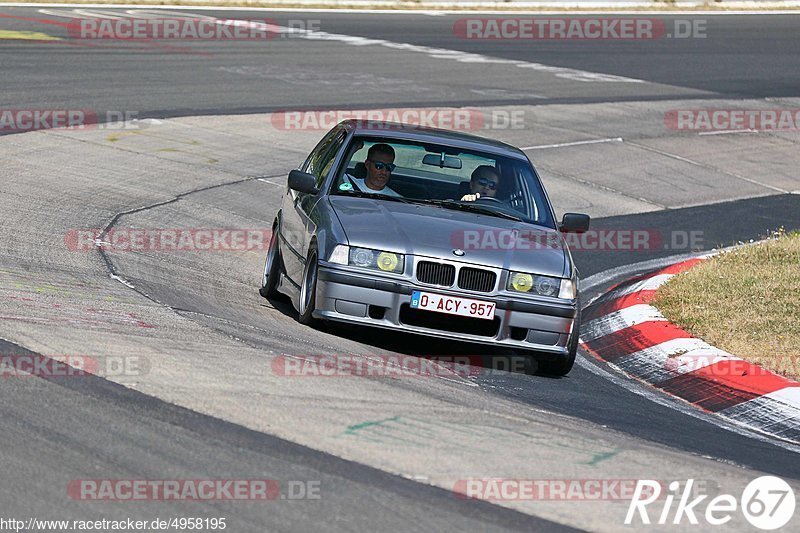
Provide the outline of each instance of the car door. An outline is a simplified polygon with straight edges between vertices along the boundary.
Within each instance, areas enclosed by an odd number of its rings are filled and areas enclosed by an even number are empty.
[[[320,198],[320,194],[314,195],[287,189],[287,196],[284,200],[283,219],[282,231],[289,253],[283,255],[287,274],[298,286],[302,278],[308,245],[316,227],[310,217],[313,207]],[[321,187],[331,169],[334,160],[346,137],[346,130],[338,126],[327,134],[310,154],[300,170],[315,176],[317,189]]]

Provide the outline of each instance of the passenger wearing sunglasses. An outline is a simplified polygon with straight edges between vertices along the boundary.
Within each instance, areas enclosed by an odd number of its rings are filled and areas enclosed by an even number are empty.
[[[494,167],[487,165],[481,165],[476,168],[471,175],[470,186],[471,194],[467,194],[462,197],[460,201],[474,201],[482,197],[495,197],[500,180],[499,175]]]
[[[395,154],[394,150],[390,145],[383,143],[372,145],[369,150],[366,159],[364,163],[366,168],[366,176],[362,179],[351,176],[346,176],[357,188],[363,192],[388,195],[400,197],[401,195],[387,186],[391,178],[391,173],[396,167],[393,162],[395,158]]]

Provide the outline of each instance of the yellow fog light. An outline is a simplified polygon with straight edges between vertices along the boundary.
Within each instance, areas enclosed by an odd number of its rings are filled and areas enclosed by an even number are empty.
[[[377,264],[378,268],[382,270],[387,272],[396,270],[399,260],[396,254],[387,252],[381,252],[378,256],[377,260]]]
[[[521,292],[530,292],[533,286],[533,278],[530,274],[520,273],[514,273],[511,278],[511,287],[515,290]]]

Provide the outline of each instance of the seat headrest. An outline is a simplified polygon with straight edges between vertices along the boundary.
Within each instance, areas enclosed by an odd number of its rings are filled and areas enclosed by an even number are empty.
[[[353,176],[359,179],[364,179],[367,175],[367,170],[365,164],[362,162],[358,162],[355,166],[353,172]]]

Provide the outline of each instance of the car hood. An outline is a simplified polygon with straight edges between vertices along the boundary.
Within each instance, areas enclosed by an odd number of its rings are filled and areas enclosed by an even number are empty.
[[[556,230],[493,216],[433,206],[339,196],[330,196],[330,203],[344,230],[350,245],[384,250],[411,255],[437,257],[449,260],[560,277],[564,276],[568,257],[562,235]],[[459,248],[466,253],[460,258],[452,252]]]

